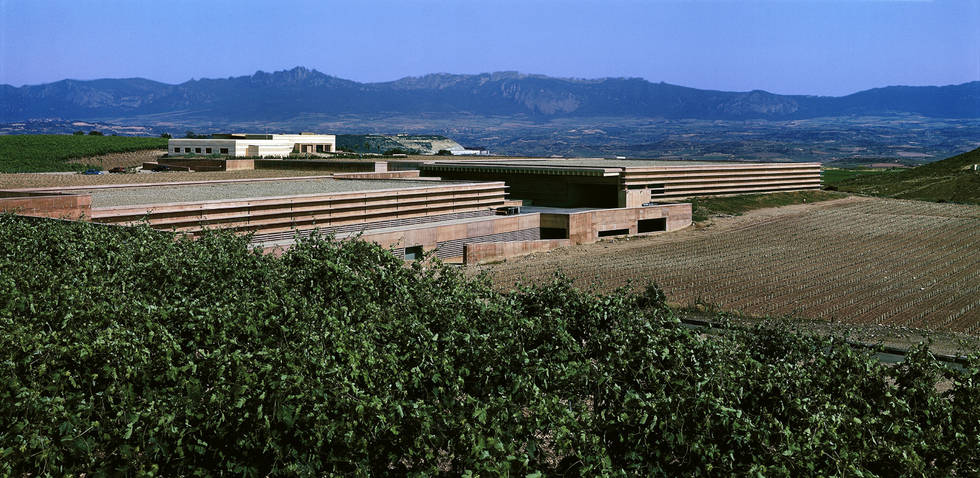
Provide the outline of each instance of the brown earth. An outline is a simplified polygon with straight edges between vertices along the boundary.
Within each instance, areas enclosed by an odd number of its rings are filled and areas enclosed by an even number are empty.
[[[952,346],[959,338],[980,335],[980,223],[980,207],[875,198],[850,197],[840,200],[757,210],[735,217],[717,218],[675,233],[602,242],[552,251],[469,269],[470,274],[485,270],[499,287],[508,288],[517,283],[534,283],[549,279],[559,269],[579,286],[606,291],[628,284],[641,289],[649,280],[659,284],[673,305],[731,311],[750,317],[779,316],[821,321],[814,324],[856,326],[866,337],[891,336],[893,340],[914,340],[949,332]]]
[[[127,168],[140,166],[145,162],[154,162],[168,152],[163,149],[158,150],[144,150],[131,152],[117,153],[74,159],[68,161],[69,163],[84,164],[98,166],[105,170],[117,167],[123,167]]]

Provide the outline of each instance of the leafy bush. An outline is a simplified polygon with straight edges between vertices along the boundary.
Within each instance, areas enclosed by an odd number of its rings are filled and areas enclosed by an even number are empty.
[[[358,241],[304,240],[277,259],[248,249],[246,238],[211,233],[196,241],[176,239],[144,227],[122,228],[4,216],[0,224],[0,474],[327,475],[487,475],[549,473],[596,475],[966,475],[980,468],[980,361],[959,372],[939,366],[924,347],[893,368],[832,339],[811,338],[771,327],[711,336],[679,326],[654,286],[639,295],[623,290],[607,296],[578,291],[564,279],[507,293],[496,292],[485,279],[467,280],[457,269],[430,262],[406,264],[378,246]]]
[[[112,153],[127,152],[150,149],[166,149],[168,140],[161,138],[137,137],[109,137],[100,135],[75,135],[0,135],[0,173],[67,171],[83,171],[92,165],[65,162],[69,160]]]

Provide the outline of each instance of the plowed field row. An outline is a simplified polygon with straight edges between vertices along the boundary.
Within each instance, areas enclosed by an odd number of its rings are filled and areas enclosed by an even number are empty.
[[[515,259],[485,268],[501,287],[543,280],[559,269],[582,286],[594,285],[603,291],[631,282],[639,286],[653,280],[663,288],[671,302],[684,305],[702,302],[753,315],[781,315],[855,323],[895,325],[980,334],[980,207],[871,198],[849,198],[843,200],[753,212],[742,217],[718,220],[714,226],[651,237],[598,243]]]

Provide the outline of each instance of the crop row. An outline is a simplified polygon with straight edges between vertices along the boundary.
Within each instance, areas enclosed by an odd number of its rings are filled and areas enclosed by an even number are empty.
[[[162,138],[73,135],[0,135],[0,173],[70,171],[85,170],[87,165],[67,162],[68,160],[117,153],[166,148],[167,140]]]
[[[782,315],[975,332],[980,326],[980,303],[975,290],[980,278],[980,258],[975,252],[980,244],[980,211],[973,207],[894,200],[866,200],[831,208],[825,207],[763,219],[746,218],[744,226],[679,236],[665,235],[654,238],[586,246],[587,252],[534,257],[493,267],[494,279],[503,284],[520,279],[532,282],[558,268],[582,285],[599,281],[601,289],[610,289],[632,281],[655,280],[673,303],[688,304],[700,301],[755,315]]]

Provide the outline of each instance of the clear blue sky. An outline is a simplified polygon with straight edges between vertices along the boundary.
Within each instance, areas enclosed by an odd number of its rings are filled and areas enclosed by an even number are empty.
[[[304,66],[356,81],[384,81],[436,72],[469,73],[508,70],[567,77],[637,77],[694,87],[740,91],[758,89],[787,94],[841,95],[877,86],[954,84],[980,79],[980,0],[920,1],[882,0],[777,0],[713,1],[655,0],[639,1],[530,0],[276,1],[0,0],[0,83],[16,85],[45,83],[65,78],[80,79],[142,77],[175,84],[194,78],[217,78]]]

